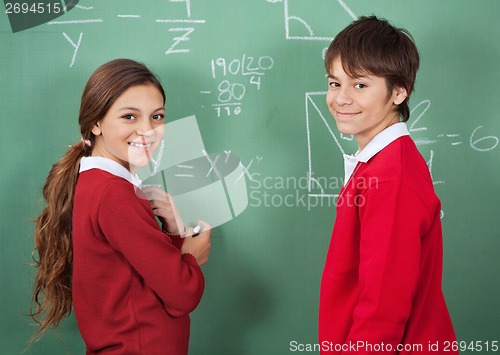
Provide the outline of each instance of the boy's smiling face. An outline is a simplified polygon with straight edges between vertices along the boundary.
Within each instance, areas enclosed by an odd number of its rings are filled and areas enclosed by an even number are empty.
[[[399,122],[399,114],[397,110],[397,105],[401,104],[407,97],[406,89],[399,87],[395,87],[389,92],[385,78],[368,74],[358,77],[352,77],[345,72],[340,58],[335,56],[328,78],[328,89],[326,101],[331,114],[335,120],[339,131],[347,135],[354,135],[360,151],[365,147],[374,136],[392,124]]]

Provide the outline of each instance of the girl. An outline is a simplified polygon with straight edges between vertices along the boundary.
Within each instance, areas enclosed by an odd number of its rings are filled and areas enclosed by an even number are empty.
[[[82,94],[79,122],[82,140],[71,147],[63,158],[53,166],[42,191],[47,205],[36,222],[35,242],[39,260],[32,303],[35,307],[31,314],[40,326],[33,338],[38,338],[50,327],[54,327],[74,309],[76,319],[87,348],[87,354],[187,354],[190,322],[189,314],[199,304],[204,288],[204,279],[200,266],[207,262],[210,249],[210,227],[202,222],[203,232],[196,238],[181,238],[175,219],[173,207],[165,194],[158,199],[159,192],[150,189],[143,192],[138,189],[140,182],[134,172],[136,167],[145,166],[162,139],[163,134],[165,93],[157,78],[143,65],[132,60],[120,59],[103,64],[91,76]],[[159,228],[154,215],[159,216],[163,229]],[[191,232],[182,226],[183,237]]]
[[[405,122],[409,117],[408,99],[413,89],[419,62],[418,51],[408,33],[374,17],[363,17],[340,32],[329,46],[325,59],[328,81],[327,104],[341,134],[354,135],[358,145],[358,152],[353,156],[345,156],[345,183],[339,195],[336,218],[321,282],[319,320],[319,336],[321,353],[362,354],[429,354],[444,353],[446,345],[451,352],[453,343],[456,339],[442,291],[442,234],[440,217],[441,205],[435,193],[427,165],[410,137]]]

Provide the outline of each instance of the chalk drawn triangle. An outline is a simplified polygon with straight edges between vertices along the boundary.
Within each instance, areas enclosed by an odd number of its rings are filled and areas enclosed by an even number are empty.
[[[300,40],[323,41],[330,41],[334,38],[330,36],[318,36],[315,32],[312,26],[303,18],[299,16],[290,14],[289,8],[289,4],[291,0],[283,0],[284,5],[285,25],[285,35],[287,40]],[[357,20],[358,18],[346,3],[342,0],[337,0],[339,4],[343,9],[353,20]],[[298,35],[298,33],[303,33],[303,35]],[[295,33],[292,35],[291,33]]]
[[[308,187],[309,193],[316,192],[320,195],[328,194],[332,194],[332,191],[328,191],[328,187],[335,177],[340,181],[343,177],[343,154],[355,152],[356,148],[356,143],[351,136],[344,136],[336,129],[334,121],[324,104],[325,100],[326,92],[307,92],[305,95],[306,117],[307,144],[308,156],[308,172],[309,182]]]

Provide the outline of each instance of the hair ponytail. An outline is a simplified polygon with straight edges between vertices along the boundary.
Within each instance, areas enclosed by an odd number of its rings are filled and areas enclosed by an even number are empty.
[[[34,290],[30,308],[30,315],[40,326],[32,337],[31,342],[37,339],[50,327],[56,327],[63,318],[71,313],[72,303],[72,293],[71,286],[73,253],[72,248],[72,215],[75,186],[78,175],[80,159],[86,155],[87,146],[80,142],[70,147],[63,158],[53,165],[43,189],[43,196],[47,206],[36,220],[35,235],[35,244],[38,260],[33,256],[35,262],[34,266],[38,269],[35,280]]]

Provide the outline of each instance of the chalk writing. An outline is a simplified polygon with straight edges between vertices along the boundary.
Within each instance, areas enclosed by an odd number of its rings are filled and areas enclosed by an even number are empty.
[[[211,74],[213,79],[217,79],[222,78],[217,87],[217,102],[212,105],[218,117],[238,116],[242,111],[241,105],[249,87],[255,88],[258,92],[261,89],[263,81],[262,80],[266,73],[272,69],[274,65],[273,57],[267,56],[254,57],[242,53],[241,57],[229,59],[223,57],[219,57],[210,61]],[[200,94],[212,94],[213,90],[200,90]],[[234,77],[236,80],[229,80],[228,77]]]
[[[68,41],[75,49],[72,57],[71,62],[69,66],[70,68],[73,67],[73,66],[75,62],[78,50],[80,47],[81,42],[83,35],[83,33],[80,33],[79,38],[76,44],[72,41],[70,37],[64,32],[63,33],[64,36]]]
[[[172,27],[174,28],[169,28],[168,32],[181,32],[182,36],[174,37],[172,45],[166,50],[165,55],[189,53],[191,48],[177,48],[180,44],[189,41],[190,37],[189,36],[195,31],[195,27]],[[186,9],[186,15],[187,19],[158,19],[155,21],[156,23],[177,24],[188,24],[192,25],[199,24],[203,24],[207,21],[201,19],[195,20],[191,18],[191,4],[190,0],[168,0],[172,3],[185,3]]]
[[[140,15],[126,14],[120,14],[122,15],[117,15],[118,18],[138,18],[142,17]]]
[[[430,152],[430,157],[427,163],[432,180],[433,180],[433,185],[445,183],[444,182],[443,180],[435,180],[433,176],[432,170],[433,166],[434,154],[434,150],[431,149]]]
[[[166,55],[176,53],[186,53],[190,52],[190,49],[175,49],[180,42],[188,41],[189,40],[189,36],[194,30],[194,28],[171,28],[170,27],[169,32],[184,32],[183,36],[178,37],[174,37],[174,42],[170,48],[165,52]]]
[[[296,40],[319,41],[331,41],[334,39],[330,36],[318,36],[313,29],[306,20],[299,16],[291,15],[289,9],[289,4],[290,0],[267,0],[268,3],[273,3],[273,4],[282,2],[284,9],[285,36],[286,40]],[[290,26],[290,22],[298,23],[305,29],[308,34],[307,36],[299,36],[291,35]],[[343,0],[336,0],[341,7],[351,18],[355,20],[358,18],[350,8],[346,4]],[[315,10],[316,6],[312,7],[308,7]]]
[[[336,198],[338,194],[334,191],[327,191],[314,176],[314,169],[313,138],[316,133],[311,131],[311,122],[319,120],[323,125],[320,124],[321,129],[325,129],[329,134],[342,155],[346,154],[343,146],[349,142],[341,143],[344,141],[352,141],[354,136],[345,136],[336,130],[332,129],[333,122],[331,118],[323,113],[324,108],[321,109],[316,102],[320,97],[323,103],[327,92],[305,92],[305,99],[306,126],[307,144],[307,150],[308,168],[307,172],[309,197],[317,197]],[[474,150],[480,152],[487,152],[496,148],[500,142],[499,138],[495,135],[487,134],[480,135],[481,130],[485,128],[481,125],[474,129],[469,139],[470,147]],[[431,106],[431,101],[425,98],[412,108],[410,112],[415,117],[412,123],[409,127],[410,134],[413,135],[424,133],[429,134],[430,130],[423,122],[424,116],[428,113]],[[457,133],[441,133],[431,138],[412,137],[418,146],[434,145],[438,143],[443,144],[448,144],[454,147],[464,146],[463,142],[462,135]],[[438,155],[435,147],[428,151],[428,158],[427,163],[432,180],[434,185],[445,184],[445,179],[435,177],[434,168]],[[319,189],[319,193],[313,193],[314,189]],[[427,157],[427,153],[422,153]]]
[[[499,142],[499,138],[493,135],[490,135],[478,138],[476,132],[484,127],[481,125],[474,129],[469,138],[470,147],[479,152],[487,152],[496,148]],[[415,119],[413,119],[413,123],[410,126],[409,130],[411,134],[418,132],[427,132],[428,128],[424,126],[415,127],[421,124],[421,120],[431,106],[431,102],[428,98],[420,102],[410,111],[410,115],[414,115],[417,109],[423,109]],[[456,133],[441,133],[436,136],[440,141],[444,140],[454,147],[462,145],[464,142],[460,139],[461,135]],[[429,138],[420,138],[415,138],[416,144],[420,146],[423,145],[430,145],[439,142],[435,139]]]
[[[53,21],[46,23],[49,25],[58,25],[77,24],[84,24],[97,23],[101,23],[104,21],[101,19],[89,19],[87,20],[77,20],[57,21]]]
[[[476,128],[472,133],[470,137],[470,146],[475,150],[481,152],[485,152],[490,151],[496,148],[499,142],[499,141],[498,137],[494,136],[487,136],[480,138],[475,138],[476,133],[478,130],[483,128],[482,124]],[[482,142],[488,142],[482,147],[478,144]]]
[[[191,5],[190,0],[169,0],[170,2],[175,3],[180,3],[185,2],[186,4],[186,15],[189,19],[191,16]]]
[[[74,7],[79,9],[86,10],[90,10],[94,8],[92,6],[88,7],[86,7],[81,5],[77,5]]]
[[[426,99],[416,105],[410,112],[410,116],[415,113],[414,112],[414,111],[422,106],[426,106],[425,107],[421,113],[415,118],[414,119],[412,118],[413,123],[411,124],[409,129],[410,133],[421,131],[427,131],[427,127],[421,127],[415,128],[415,127],[419,122],[419,121],[425,114],[429,108],[430,108],[431,104],[430,100]]]
[[[264,71],[272,69],[274,65],[274,60],[268,56],[263,56],[254,59],[254,57],[243,54],[241,60],[238,58],[232,59],[227,65],[227,61],[223,58],[211,59],[212,78],[216,79],[218,75],[226,76],[230,74],[233,75],[241,75],[245,76],[250,75],[254,75],[261,76],[265,74]]]
[[[194,166],[192,165],[184,165],[180,164],[175,166],[178,168],[183,169],[194,169]],[[192,178],[195,176],[192,174],[176,174],[173,176],[178,177],[187,177]]]
[[[255,181],[251,174],[250,174],[249,170],[253,162],[253,159],[252,159],[249,164],[245,166],[240,161],[239,165],[242,169],[243,172],[240,175],[237,179],[236,178],[235,184],[242,178],[246,175],[251,181]]]
[[[202,19],[191,19],[191,4],[190,0],[169,0],[170,3],[184,3],[186,18],[159,19],[153,20],[159,24],[166,24],[175,26],[173,27],[169,27],[167,32],[178,34],[173,37],[171,42],[165,52],[165,55],[182,54],[189,53],[191,49],[186,46],[191,36],[196,29],[195,25],[200,24],[204,24],[206,21]],[[95,18],[91,19],[84,19],[57,21],[51,21],[46,24],[50,25],[77,25],[102,23],[105,21],[100,18]],[[63,31],[64,36],[75,49],[70,65],[70,69],[75,63],[83,32],[81,33],[78,42],[76,43]],[[115,15],[117,18],[125,20],[140,20],[142,15],[138,14],[128,13]],[[75,8],[81,11],[91,12],[95,8],[92,6],[87,7],[79,5],[76,5]],[[178,24],[190,24],[186,27],[174,27]]]

